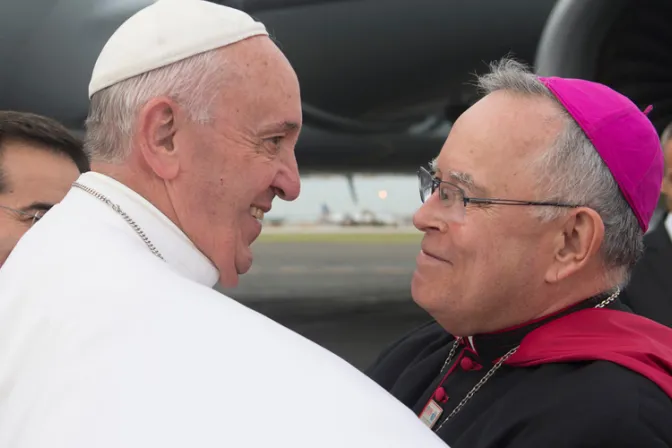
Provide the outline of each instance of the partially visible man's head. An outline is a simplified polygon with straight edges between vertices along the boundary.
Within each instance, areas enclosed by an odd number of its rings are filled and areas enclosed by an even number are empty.
[[[182,15],[196,21],[189,32],[195,43],[198,33],[208,28],[209,38],[221,41],[230,36],[251,36],[226,45],[222,43],[211,45],[212,49],[124,80],[94,92],[88,117],[85,145],[94,163],[94,169],[117,178],[145,197],[177,224],[203,253],[215,264],[220,273],[220,283],[226,286],[236,286],[239,274],[247,272],[252,262],[251,244],[261,232],[261,217],[270,210],[274,196],[293,201],[299,195],[300,181],[294,150],[302,123],[300,92],[297,76],[286,58],[265,32],[264,27],[239,11],[206,2],[179,2],[162,0],[144,10],[145,18],[160,12],[165,38],[151,35],[153,28],[148,29],[146,38],[138,35],[145,29],[130,31],[134,27],[143,27],[141,13],[127,29],[118,31],[117,41],[124,35],[140,48],[148,42],[163,42],[165,53],[172,43],[183,46],[186,36],[170,36],[174,27],[189,27],[180,22]],[[179,8],[189,9],[188,14],[180,14]],[[199,37],[199,42],[209,42],[206,38]]]
[[[497,330],[545,315],[626,281],[629,271],[641,254],[643,229],[609,169],[582,129],[543,82],[519,63],[504,59],[478,81],[486,96],[464,113],[455,123],[434,165],[434,176],[453,185],[442,183],[414,216],[415,225],[425,233],[412,284],[413,298],[452,333],[461,336]],[[468,197],[542,202],[555,205],[508,205],[486,201],[463,203],[459,189]],[[655,203],[655,185],[646,197]]]
[[[55,204],[60,202],[80,173],[89,170],[89,162],[83,150],[81,142],[59,123],[49,118],[28,113],[9,111],[0,111],[0,267],[4,262],[18,241],[34,222]]]
[[[664,196],[665,205],[668,212],[672,212],[672,123],[670,123],[664,130],[661,136],[661,145],[663,150],[665,163],[665,173],[661,190]]]

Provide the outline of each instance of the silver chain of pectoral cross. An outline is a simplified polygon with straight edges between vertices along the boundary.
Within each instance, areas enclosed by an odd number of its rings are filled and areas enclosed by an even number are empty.
[[[435,432],[438,433],[441,428],[464,407],[464,406],[474,395],[493,375],[509,357],[513,355],[518,349],[521,346],[519,345],[510,350],[503,356],[498,361],[468,393],[436,429]],[[452,346],[448,356],[442,367],[438,377],[440,377],[449,365],[457,350],[463,338],[456,338],[456,339]],[[620,293],[620,289],[618,286],[615,292],[607,298],[595,306],[595,308],[602,308],[604,307],[616,299]]]
[[[76,182],[71,185],[88,193],[106,204],[121,216],[144,242],[153,254],[162,260],[164,260],[162,255],[147,236],[137,223],[116,204],[104,195],[89,187]]]

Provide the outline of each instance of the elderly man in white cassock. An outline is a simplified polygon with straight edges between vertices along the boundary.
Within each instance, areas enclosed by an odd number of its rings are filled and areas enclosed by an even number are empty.
[[[285,57],[268,36],[265,27],[240,11],[199,0],[159,0],[131,17],[111,36],[96,62],[89,88],[91,103],[85,140],[93,159],[93,171],[80,176],[67,196],[21,240],[0,273],[0,448],[219,448],[442,447],[446,446],[397,400],[337,356],[211,289],[218,282],[232,287],[252,263],[250,245],[262,230],[259,221],[276,196],[289,201],[299,196],[299,177],[294,151],[302,120],[298,79]]]

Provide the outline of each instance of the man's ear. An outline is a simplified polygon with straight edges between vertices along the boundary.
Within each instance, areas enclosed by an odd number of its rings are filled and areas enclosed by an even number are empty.
[[[595,255],[599,252],[604,238],[604,224],[598,213],[593,209],[582,207],[572,211],[570,215],[565,217],[555,240],[555,247],[554,260],[546,274],[546,281],[552,283],[565,279],[583,268],[594,260]]]
[[[180,120],[178,107],[174,101],[166,97],[158,97],[152,99],[142,107],[138,113],[138,135],[140,140],[139,144],[144,160],[157,176],[165,180],[170,180],[176,177],[179,171],[179,160],[176,147],[175,136]]]

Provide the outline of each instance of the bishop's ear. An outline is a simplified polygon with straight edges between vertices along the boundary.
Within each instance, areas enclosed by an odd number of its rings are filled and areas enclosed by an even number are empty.
[[[179,111],[175,102],[168,97],[158,97],[150,100],[138,113],[138,134],[140,141],[139,145],[145,162],[154,172],[159,177],[165,180],[169,180],[175,177],[179,170],[179,161],[176,151],[175,135],[177,131],[179,119]]]
[[[604,238],[604,224],[598,213],[593,209],[582,207],[574,210],[567,216],[563,218],[554,242],[554,260],[546,275],[546,281],[554,283],[570,276],[590,264],[594,263],[599,252]]]

